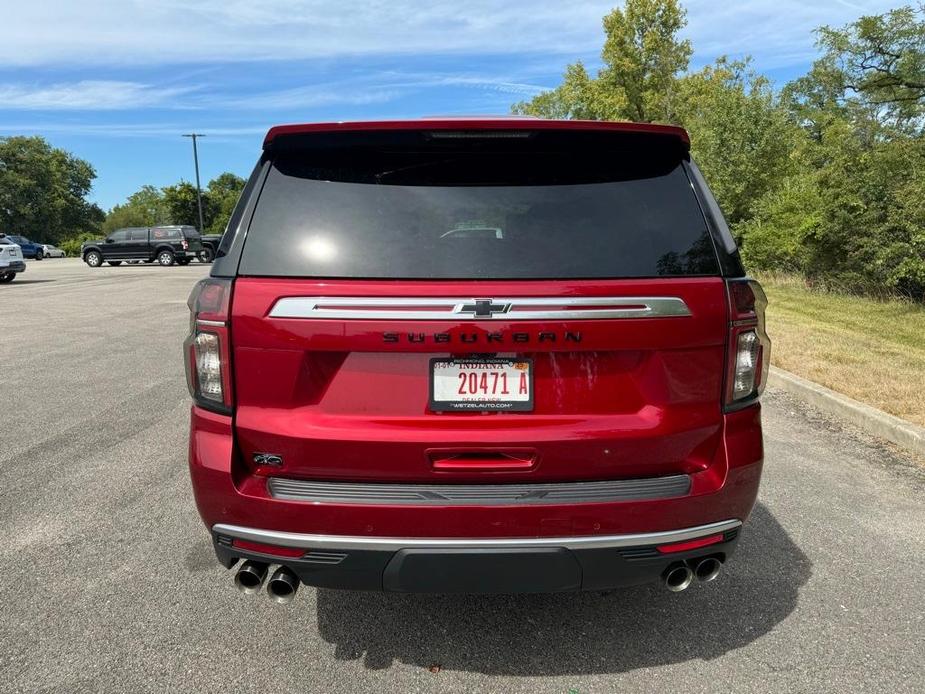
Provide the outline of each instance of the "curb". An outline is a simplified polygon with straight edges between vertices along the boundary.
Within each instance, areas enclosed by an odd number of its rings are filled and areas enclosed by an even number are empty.
[[[871,435],[884,439],[925,456],[925,428],[882,411],[791,373],[772,366],[768,378],[768,385],[782,389],[827,413],[844,419]]]

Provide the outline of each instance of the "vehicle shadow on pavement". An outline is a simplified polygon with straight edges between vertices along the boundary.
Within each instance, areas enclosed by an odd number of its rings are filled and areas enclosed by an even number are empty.
[[[719,578],[710,584],[696,584],[678,595],[656,585],[618,590],[608,594],[592,593],[507,596],[416,595],[317,590],[318,633],[335,647],[335,657],[344,661],[363,658],[366,668],[382,670],[396,661],[419,666],[492,674],[534,676],[613,673],[697,659],[712,659],[746,645],[770,631],[796,608],[799,590],[811,576],[811,563],[764,505],[758,504],[745,528],[737,552]]]

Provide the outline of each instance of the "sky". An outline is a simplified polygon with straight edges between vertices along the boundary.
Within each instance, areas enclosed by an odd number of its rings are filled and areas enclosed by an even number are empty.
[[[226,170],[246,177],[259,157],[262,138],[269,126],[280,123],[509,113],[511,104],[558,85],[565,65],[581,59],[593,70],[599,65],[603,34],[600,19],[621,1],[577,0],[287,0],[0,0],[0,135],[40,135],[94,164],[98,175],[90,198],[107,210],[147,183],[159,186],[195,179],[190,141],[182,133],[205,133],[199,145],[202,184]],[[813,29],[821,25],[841,26],[864,14],[875,14],[903,4],[903,0],[685,0],[689,21],[683,35],[694,44],[693,69],[722,56],[753,56],[755,67],[780,85],[806,71],[815,56]]]

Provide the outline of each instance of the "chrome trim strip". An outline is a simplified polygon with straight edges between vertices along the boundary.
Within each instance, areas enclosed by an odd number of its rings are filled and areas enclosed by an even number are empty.
[[[674,317],[691,315],[686,303],[679,297],[538,297],[492,299],[493,303],[506,308],[489,315],[476,315],[470,311],[463,312],[463,307],[474,303],[480,299],[381,297],[286,297],[278,299],[268,315],[272,318],[362,320],[432,320],[455,321],[492,320],[563,320]],[[568,307],[560,309],[547,309],[551,304]]]
[[[516,538],[410,538],[317,535],[256,529],[226,524],[217,524],[212,527],[213,532],[220,535],[256,542],[309,549],[393,551],[405,548],[430,548],[434,549],[453,548],[475,549],[484,548],[536,548],[561,547],[573,550],[615,548],[664,544],[689,540],[736,529],[742,525],[742,521],[733,519],[694,527],[670,531],[634,534],[566,537]]]
[[[691,483],[688,475],[683,474],[652,478],[586,482],[511,484],[383,484],[324,482],[272,477],[266,482],[272,498],[303,502],[349,504],[432,505],[512,505],[570,503],[601,503],[679,497],[689,493]]]
[[[198,325],[207,326],[224,327],[227,323],[223,321],[208,320],[204,319],[197,319],[196,321]]]

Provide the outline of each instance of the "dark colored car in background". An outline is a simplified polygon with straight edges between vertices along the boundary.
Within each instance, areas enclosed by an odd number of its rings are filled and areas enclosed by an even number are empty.
[[[176,264],[187,265],[201,253],[203,249],[199,233],[195,227],[180,225],[126,228],[115,230],[104,239],[85,242],[81,248],[82,259],[91,267],[98,267],[105,262],[113,266],[119,266],[123,261],[136,260],[147,262],[156,262],[163,266]]]
[[[38,260],[44,259],[44,251],[43,244],[33,242],[24,236],[18,235],[7,235],[6,239],[20,246],[24,258],[28,258]]]
[[[290,600],[301,582],[317,586],[408,592],[541,592],[603,589],[661,580],[673,592],[715,578],[732,553],[756,499],[763,462],[760,397],[770,363],[763,291],[743,271],[736,244],[706,183],[690,157],[688,134],[681,128],[648,124],[510,119],[318,124],[272,128],[209,274],[190,295],[191,332],[184,346],[192,398],[189,462],[194,496],[221,565],[238,567],[234,582],[248,594],[258,590],[275,564],[266,589],[277,602]]]

